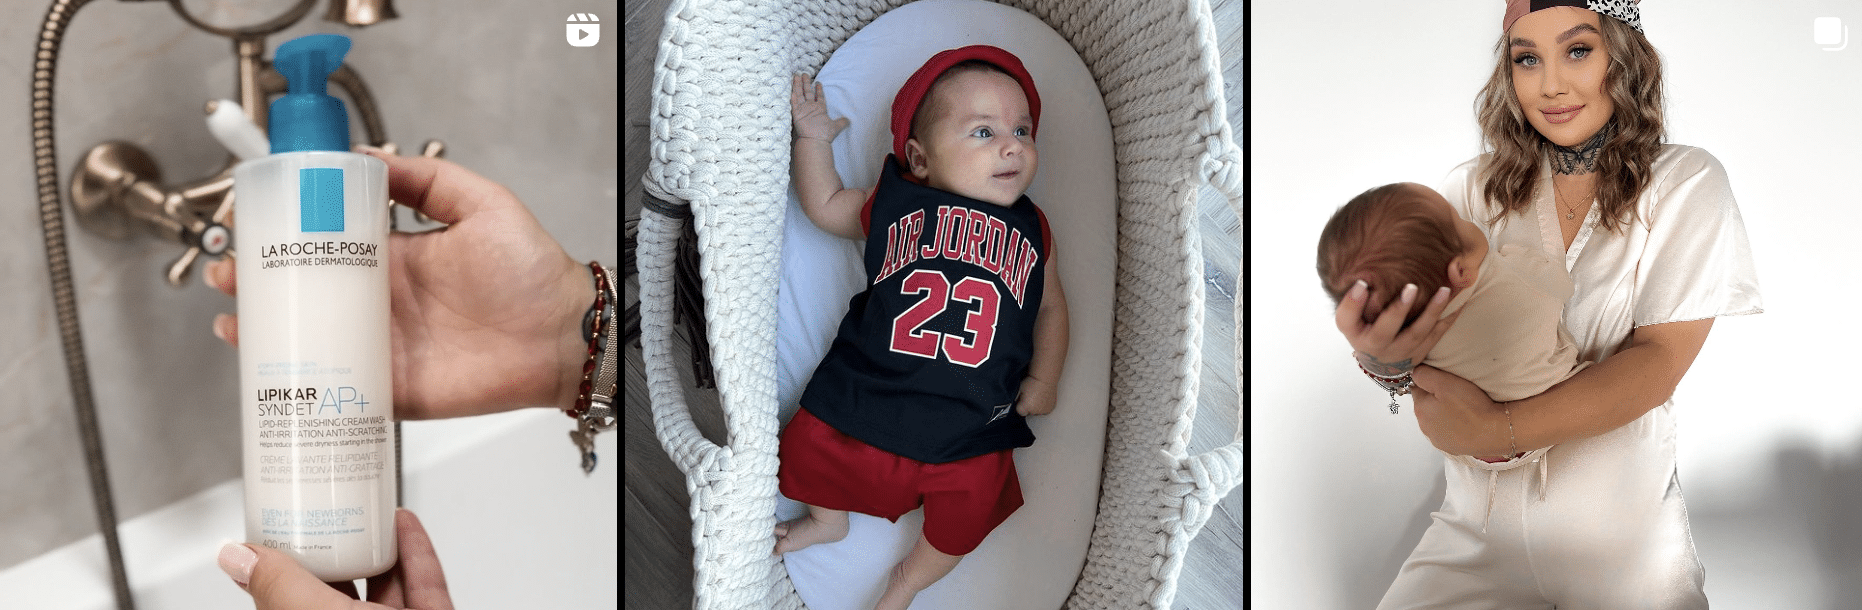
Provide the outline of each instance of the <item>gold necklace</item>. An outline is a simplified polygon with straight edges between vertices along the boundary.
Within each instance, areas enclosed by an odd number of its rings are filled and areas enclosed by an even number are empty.
[[[1564,200],[1555,182],[1554,183],[1554,195],[1557,203],[1568,210],[1566,216],[1567,220],[1575,218],[1575,206],[1567,205]]]

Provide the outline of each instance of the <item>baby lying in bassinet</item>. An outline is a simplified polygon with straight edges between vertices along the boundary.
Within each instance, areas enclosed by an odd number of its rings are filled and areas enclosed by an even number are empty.
[[[1011,451],[1035,440],[1023,417],[1052,412],[1067,345],[1067,310],[1045,216],[1024,193],[1039,168],[1034,136],[1041,106],[1033,82],[1017,58],[999,48],[978,45],[938,53],[908,79],[893,102],[894,147],[873,190],[843,188],[828,145],[847,125],[846,119],[829,120],[819,85],[797,74],[791,98],[795,123],[794,176],[801,205],[814,224],[841,237],[863,240],[867,289],[855,296],[832,344],[801,396],[801,408],[781,436],[779,480],[783,495],[808,504],[808,515],[776,526],[777,554],[842,539],[848,532],[847,510],[895,520],[922,505],[926,507],[923,534],[909,555],[896,566],[878,608],[906,608],[917,593],[941,578],[1023,503]]]
[[[1367,290],[1363,319],[1373,322],[1384,309],[1394,306],[1407,307],[1405,327],[1420,315],[1429,299],[1421,297],[1447,286],[1452,294],[1442,316],[1461,314],[1422,362],[1475,383],[1498,403],[1532,397],[1582,370],[1573,338],[1562,324],[1563,307],[1574,288],[1558,263],[1510,245],[1492,253],[1481,227],[1460,217],[1449,203],[1433,189],[1414,183],[1397,183],[1370,189],[1337,210],[1324,228],[1318,247],[1318,275],[1335,305],[1351,290]],[[1489,463],[1504,462],[1524,454],[1476,458]],[[1410,288],[1407,304],[1399,301]]]

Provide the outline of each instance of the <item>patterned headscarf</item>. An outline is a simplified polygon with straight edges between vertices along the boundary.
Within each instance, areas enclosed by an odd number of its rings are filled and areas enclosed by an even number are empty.
[[[1516,20],[1528,13],[1555,7],[1568,7],[1583,8],[1621,21],[1638,32],[1645,34],[1641,24],[1639,11],[1636,5],[1639,0],[1507,0],[1506,12],[1503,18],[1503,32],[1509,30]]]

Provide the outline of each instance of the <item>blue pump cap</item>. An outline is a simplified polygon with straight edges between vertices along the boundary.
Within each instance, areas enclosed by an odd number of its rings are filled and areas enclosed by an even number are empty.
[[[352,43],[348,37],[334,34],[318,34],[293,39],[279,46],[275,52],[274,67],[287,79],[288,93],[271,103],[269,117],[269,135],[272,154],[300,151],[350,151],[347,112],[342,102],[326,93],[328,76],[340,66]]]

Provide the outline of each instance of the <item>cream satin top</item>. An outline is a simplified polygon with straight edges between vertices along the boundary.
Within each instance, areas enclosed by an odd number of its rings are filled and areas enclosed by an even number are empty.
[[[1665,144],[1653,165],[1653,179],[1637,202],[1634,222],[1614,233],[1600,228],[1600,207],[1592,205],[1568,250],[1564,249],[1556,214],[1549,163],[1543,164],[1531,208],[1523,214],[1508,215],[1491,228],[1486,222],[1498,213],[1480,194],[1475,172],[1482,157],[1465,163],[1451,171],[1441,192],[1461,215],[1482,226],[1495,250],[1510,245],[1533,249],[1563,262],[1575,290],[1564,310],[1564,322],[1579,348],[1579,359],[1595,362],[1629,346],[1630,332],[1638,326],[1762,312],[1759,289],[1746,232],[1724,169],[1714,156],[1699,148]]]

